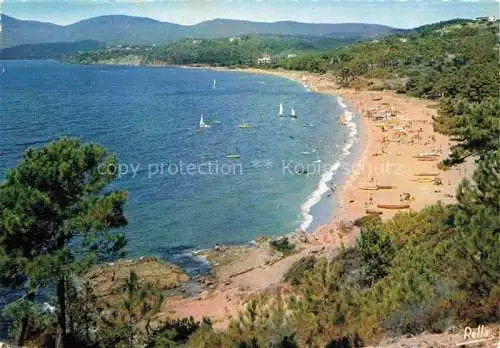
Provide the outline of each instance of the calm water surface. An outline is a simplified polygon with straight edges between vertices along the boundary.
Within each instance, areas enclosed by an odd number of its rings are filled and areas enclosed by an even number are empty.
[[[302,225],[308,225],[310,218],[304,223],[306,214],[322,193],[317,190],[324,171],[346,156],[345,145],[353,131],[338,124],[338,117],[344,110],[335,97],[310,93],[299,83],[272,76],[175,68],[69,65],[51,61],[9,61],[5,63],[6,72],[0,76],[0,178],[4,177],[5,170],[16,165],[23,151],[30,146],[40,146],[60,136],[72,136],[101,144],[118,155],[123,175],[115,182],[114,187],[130,191],[126,208],[129,224],[124,230],[127,236],[129,255],[166,255],[183,263],[189,250],[210,247],[217,243],[243,243],[262,235],[276,235],[292,232]],[[298,114],[298,120],[277,117],[279,103],[283,103],[286,116],[293,106]],[[201,132],[197,131],[201,113],[210,127]],[[304,169],[307,164],[309,175],[297,175],[291,171]],[[237,126],[249,122],[253,127],[244,129]],[[229,159],[227,154],[239,154],[239,159]],[[318,215],[309,227],[322,219]]]

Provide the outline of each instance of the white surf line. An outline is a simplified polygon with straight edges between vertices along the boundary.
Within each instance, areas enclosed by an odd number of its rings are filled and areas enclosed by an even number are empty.
[[[335,173],[340,167],[341,161],[351,153],[350,150],[356,141],[356,136],[358,132],[356,123],[353,121],[354,117],[354,112],[348,111],[348,108],[341,97],[337,97],[337,102],[345,111],[346,126],[350,131],[348,135],[348,140],[342,150],[341,158],[334,163],[322,176],[316,188],[306,199],[301,208],[303,220],[299,228],[304,231],[309,227],[314,220],[314,218],[311,213],[311,208],[319,202],[324,194],[330,189],[327,183],[332,180]]]

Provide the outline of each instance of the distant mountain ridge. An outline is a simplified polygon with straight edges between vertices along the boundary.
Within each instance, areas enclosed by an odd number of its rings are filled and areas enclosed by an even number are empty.
[[[193,25],[183,25],[159,21],[145,17],[137,17],[122,15],[110,15],[90,18],[65,26],[42,22],[22,20],[2,14],[1,17],[3,30],[0,39],[0,48],[26,44],[41,43],[67,42],[87,40],[95,40],[109,45],[124,44],[138,44],[147,45],[151,44],[164,45],[177,40],[188,38],[216,38],[249,34],[300,35],[339,37],[349,37],[354,36],[365,37],[386,36],[399,30],[389,26],[374,24],[352,23],[323,24],[294,22],[295,21],[263,22],[256,22],[226,19],[217,19],[206,21]]]

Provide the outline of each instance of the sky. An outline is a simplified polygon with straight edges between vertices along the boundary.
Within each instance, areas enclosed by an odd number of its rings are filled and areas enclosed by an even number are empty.
[[[42,21],[65,25],[84,19],[101,15],[120,14],[149,17],[154,19],[188,25],[216,18],[238,19],[269,22],[283,20],[291,20],[312,23],[334,23],[357,22],[383,24],[401,28],[408,28],[454,18],[474,18],[480,16],[500,16],[499,10],[500,0],[54,0],[0,0],[1,12],[17,18]]]

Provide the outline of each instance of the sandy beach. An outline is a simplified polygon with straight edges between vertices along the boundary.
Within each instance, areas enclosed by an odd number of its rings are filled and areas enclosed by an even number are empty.
[[[214,280],[209,282],[206,290],[197,298],[170,298],[164,312],[174,316],[193,316],[197,319],[209,317],[216,327],[226,327],[230,319],[235,316],[249,297],[254,293],[264,291],[273,291],[281,287],[283,276],[294,262],[307,255],[334,256],[342,245],[348,246],[353,244],[359,232],[352,224],[353,220],[369,214],[379,214],[384,221],[391,218],[399,211],[416,211],[440,201],[446,204],[454,202],[454,195],[459,182],[463,177],[472,175],[473,163],[468,163],[447,171],[438,170],[437,164],[448,155],[451,143],[447,137],[433,131],[432,116],[436,114],[436,106],[430,102],[387,91],[358,91],[339,88],[334,80],[322,75],[290,71],[251,69],[244,69],[248,73],[271,74],[297,81],[312,91],[340,97],[356,111],[356,117],[361,117],[361,130],[359,140],[359,154],[351,167],[342,167],[344,180],[330,197],[339,203],[334,208],[331,221],[306,236],[300,232],[290,237],[297,248],[297,252],[289,256],[279,255],[269,247],[267,241],[254,248],[232,248],[228,250],[211,251],[209,259],[214,266]],[[233,256],[228,262],[227,255]]]

